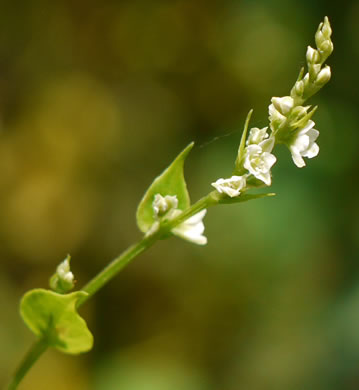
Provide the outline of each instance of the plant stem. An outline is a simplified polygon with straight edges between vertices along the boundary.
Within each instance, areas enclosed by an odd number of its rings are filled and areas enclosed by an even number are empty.
[[[166,233],[186,220],[198,212],[210,206],[218,203],[218,200],[213,196],[214,192],[212,192],[195,203],[176,218],[172,220],[161,229],[151,235],[145,237],[135,244],[131,246],[111,262],[80,290],[89,294],[78,300],[77,307],[79,307],[89,299],[100,289],[105,285],[121,271],[132,260],[140,254],[148,249],[156,242],[163,237],[167,236]],[[48,346],[44,339],[39,339],[30,350],[18,368],[14,375],[11,383],[7,390],[15,390],[21,381],[32,366],[46,350]]]
[[[164,235],[164,231],[161,229],[150,236],[145,236],[141,241],[131,246],[120,255],[117,257],[80,290],[89,294],[82,298],[81,297],[77,303],[77,307],[79,307],[89,299],[100,289],[110,281],[114,277],[134,258],[149,248]],[[177,226],[198,212],[211,205],[218,203],[213,198],[211,193],[195,203],[176,218],[170,221],[167,226],[164,227],[164,230],[172,229],[173,227]]]
[[[189,208],[181,213],[179,216],[168,222],[168,224],[167,229],[171,229],[177,226],[185,221],[202,210],[214,205],[218,204],[218,199],[215,194],[216,194],[218,195],[217,191],[213,191],[206,196],[202,198],[199,200]]]
[[[36,341],[25,356],[18,368],[7,390],[15,390],[21,381],[33,365],[47,348],[48,346],[45,340],[41,338]]]
[[[120,255],[113,260],[98,274],[80,290],[89,294],[78,300],[77,307],[81,306],[84,303],[89,299],[101,288],[106,284],[124,268],[132,259],[136,257],[143,252],[148,249],[160,238],[158,234],[153,235],[148,237],[144,237],[142,240],[131,246]]]

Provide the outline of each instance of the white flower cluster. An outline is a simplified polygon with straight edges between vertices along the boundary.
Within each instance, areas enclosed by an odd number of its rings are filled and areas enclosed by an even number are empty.
[[[311,118],[316,110],[309,106],[303,106],[304,102],[328,82],[331,76],[330,66],[323,66],[325,61],[334,49],[330,38],[331,30],[328,19],[324,18],[324,22],[320,24],[315,37],[317,49],[308,46],[306,56],[308,71],[305,75],[302,69],[297,80],[292,89],[289,96],[279,97],[273,97],[269,106],[269,126],[261,129],[257,128],[251,128],[247,137],[248,125],[252,112],[248,114],[238,152],[233,175],[229,178],[221,178],[211,184],[217,191],[216,197],[220,194],[232,198],[238,197],[249,188],[258,187],[263,183],[267,186],[271,186],[271,170],[277,159],[272,153],[275,144],[281,143],[287,145],[291,153],[293,161],[297,167],[305,167],[305,162],[303,158],[312,158],[318,155],[319,147],[316,142],[320,132],[314,128],[315,124]],[[164,220],[172,220],[180,215],[183,211],[179,209],[177,196],[156,194],[153,202],[154,222],[147,234],[151,234],[158,230]],[[201,245],[206,244],[207,240],[203,234],[204,230],[203,219],[206,213],[205,208],[171,230],[172,233],[187,240]]]
[[[313,128],[315,124],[310,118],[311,115],[307,113],[310,106],[303,107],[303,106],[294,107],[294,100],[291,96],[286,96],[281,98],[277,97],[272,98],[272,103],[269,107],[269,119],[273,133],[277,133],[278,137],[280,137],[280,130],[283,125],[288,119],[290,114],[295,110],[292,121],[301,124],[290,133],[286,131],[284,144],[285,142],[291,151],[293,161],[297,167],[304,167],[306,164],[302,157],[312,158],[318,155],[319,151],[319,147],[316,142],[315,142],[319,135],[319,131]]]
[[[311,106],[301,106],[305,101],[317,92],[331,79],[331,71],[328,65],[323,66],[324,62],[333,51],[333,44],[330,37],[332,32],[327,16],[319,26],[315,36],[317,49],[308,46],[306,56],[308,71],[303,77],[304,70],[302,70],[297,81],[291,91],[291,96],[280,97],[273,97],[269,109],[270,128],[278,143],[283,143],[287,145],[291,152],[293,160],[297,167],[303,167],[306,165],[303,157],[312,158],[318,155],[319,151],[319,147],[315,142],[319,135],[319,131],[313,128],[315,124],[311,119],[315,110],[308,112]]]
[[[246,187],[247,178],[252,174],[256,179],[260,180],[269,186],[271,183],[271,175],[270,170],[276,161],[276,157],[271,153],[274,146],[275,140],[273,137],[269,137],[267,131],[268,127],[262,128],[264,129],[252,128],[250,131],[243,154],[243,166],[247,171],[244,175],[240,176],[235,175],[227,179],[222,178],[211,184],[219,193],[223,193],[231,197],[237,197]]]
[[[171,230],[172,233],[184,239],[199,245],[204,245],[207,243],[207,239],[203,234],[205,228],[202,221],[205,215],[207,210],[205,209],[186,220]],[[168,195],[164,196],[156,193],[152,206],[154,213],[155,222],[147,234],[151,234],[159,228],[160,224],[160,219],[165,216],[167,220],[171,220],[179,216],[183,212],[178,207],[178,200],[176,195],[172,196]]]
[[[271,153],[275,144],[280,143],[286,144],[291,152],[292,158],[297,167],[305,167],[305,162],[303,157],[312,158],[318,155],[319,147],[316,142],[320,132],[314,128],[315,123],[311,119],[315,109],[310,111],[310,106],[302,106],[304,102],[321,88],[330,80],[331,74],[330,67],[326,65],[323,67],[324,62],[333,51],[333,44],[330,37],[332,32],[327,16],[319,26],[315,36],[317,49],[308,46],[306,56],[308,71],[305,76],[303,68],[291,92],[291,96],[273,97],[269,106],[270,136],[267,132],[267,127],[261,129],[255,128],[251,129],[244,148],[244,141],[251,111],[248,115],[236,163],[235,175],[226,179],[221,178],[212,184],[218,193],[233,197],[239,196],[246,188],[250,176],[262,181],[267,186],[271,185],[271,167],[276,163],[276,157]]]

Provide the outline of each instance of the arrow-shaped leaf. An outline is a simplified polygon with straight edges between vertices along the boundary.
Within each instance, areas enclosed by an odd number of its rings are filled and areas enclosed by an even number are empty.
[[[178,200],[178,209],[183,210],[187,209],[190,205],[190,200],[183,172],[184,162],[194,143],[191,143],[183,150],[166,170],[159,176],[155,179],[148,189],[141,201],[138,207],[136,216],[137,218],[137,224],[142,232],[147,232],[155,221],[153,208],[152,206],[155,195],[159,194],[163,196],[169,195],[172,196],[176,195]]]
[[[49,345],[63,352],[71,354],[76,354],[89,351],[92,347],[93,343],[93,337],[87,326],[85,320],[76,312],[76,304],[79,298],[83,297],[87,293],[80,291],[67,294],[59,294],[49,290],[41,289],[35,289],[27,292],[21,300],[20,309],[20,313],[24,321],[31,330],[37,335],[45,339]]]

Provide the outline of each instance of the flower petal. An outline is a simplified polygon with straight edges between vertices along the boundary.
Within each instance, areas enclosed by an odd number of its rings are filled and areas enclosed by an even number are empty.
[[[300,130],[298,134],[306,134],[309,130],[313,128],[315,124],[315,122],[311,120],[309,120],[305,126],[301,129]]]
[[[263,141],[259,143],[259,145],[262,149],[263,152],[267,152],[270,153],[273,149],[275,141],[275,138],[273,137],[268,138],[270,139],[263,140]]]
[[[294,143],[295,148],[296,148],[301,155],[303,151],[304,151],[309,147],[310,141],[309,136],[305,135],[307,134],[302,134],[297,137]]]
[[[310,144],[314,142],[315,142],[319,135],[319,131],[315,129],[310,129],[307,133],[308,136],[310,140]]]
[[[318,144],[314,143],[313,144],[308,150],[307,150],[305,154],[302,155],[305,157],[312,158],[318,155],[319,152],[319,148]]]
[[[194,215],[176,227],[172,229],[172,233],[184,239],[199,245],[205,245],[207,242],[207,238],[204,236],[202,234],[205,228],[202,220],[205,215],[207,210],[205,209]]]
[[[296,166],[300,168],[305,166],[306,165],[299,151],[295,146],[291,146],[290,149],[292,156],[293,162],[294,162]]]
[[[271,184],[271,175],[269,171],[268,172],[262,173],[261,173],[256,176],[257,178],[258,179],[262,181],[268,186],[272,185]]]
[[[262,157],[265,163],[267,169],[270,170],[270,169],[275,163],[277,159],[276,158],[273,154],[265,152],[264,152]]]

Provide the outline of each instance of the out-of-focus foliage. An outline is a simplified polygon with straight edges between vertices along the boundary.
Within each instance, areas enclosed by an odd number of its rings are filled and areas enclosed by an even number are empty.
[[[210,182],[231,173],[246,112],[254,107],[252,126],[267,126],[267,108],[271,97],[287,95],[305,58],[306,45],[314,43],[314,32],[326,14],[333,28],[334,55],[329,60],[334,76],[312,103],[320,105],[314,119],[320,132],[320,155],[301,170],[295,167],[285,147],[277,151],[278,163],[273,170],[273,190],[278,196],[238,205],[221,206],[210,211],[205,220],[208,246],[200,248],[174,238],[159,243],[125,270],[81,310],[95,336],[94,350],[85,356],[71,357],[50,350],[37,364],[23,383],[23,389],[52,390],[163,389],[184,390],[293,389],[338,390],[359,388],[359,240],[358,171],[359,119],[358,115],[359,51],[359,2],[259,0],[176,1],[75,1],[65,0],[18,2],[3,0],[0,7],[0,195],[1,199],[0,250],[0,282],[1,310],[0,333],[0,387],[34,339],[17,314],[20,298],[27,289],[46,286],[49,277],[68,252],[80,287],[116,255],[139,237],[135,220],[135,209],[148,185],[192,139],[197,143],[186,163],[185,176],[193,201],[210,191]]]

